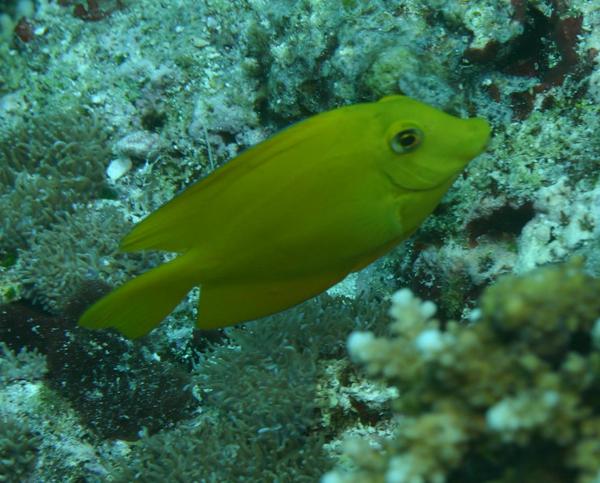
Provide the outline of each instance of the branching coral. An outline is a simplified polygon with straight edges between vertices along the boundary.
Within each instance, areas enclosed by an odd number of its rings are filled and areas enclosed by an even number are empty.
[[[30,475],[35,465],[40,442],[39,436],[34,434],[28,424],[22,422],[12,416],[0,415],[0,481],[8,483],[16,483],[26,481]]]
[[[202,481],[211,482],[248,481],[314,482],[330,464],[322,445],[334,428],[323,428],[322,408],[318,396],[323,360],[339,357],[343,351],[344,334],[357,327],[357,320],[368,320],[369,328],[384,320],[377,303],[352,304],[347,301],[323,296],[284,313],[241,327],[228,330],[229,344],[216,346],[203,355],[196,368],[197,393],[202,402],[202,416],[173,431],[161,433],[141,440],[128,459],[121,463],[116,481],[131,481],[134,476],[142,481]]]
[[[0,136],[0,250],[7,251],[26,246],[32,233],[57,221],[66,212],[71,211],[74,203],[94,198],[105,190],[105,170],[110,152],[106,140],[107,136],[92,113],[77,107],[68,106],[56,112],[47,112],[35,115],[12,130]]]
[[[62,215],[51,228],[39,231],[29,239],[30,249],[20,251],[19,258],[13,270],[20,282],[24,284],[24,296],[31,301],[38,303],[51,312],[60,311],[72,298],[82,284],[90,280],[101,280],[107,283],[120,283],[152,260],[157,261],[159,256],[118,254],[118,243],[129,228],[122,211],[116,205],[101,203],[94,209],[81,205],[72,213]]]
[[[354,332],[348,342],[351,356],[365,364],[369,374],[381,376],[400,391],[394,407],[399,416],[396,436],[384,443],[382,451],[359,445],[361,453],[350,449],[356,467],[348,473],[338,471],[327,474],[326,482],[461,482],[502,481],[593,482],[600,478],[600,345],[598,337],[600,322],[600,281],[585,274],[578,260],[568,264],[545,267],[522,277],[506,276],[482,295],[479,312],[474,312],[475,322],[466,327],[451,321],[443,328],[434,316],[435,305],[418,299],[408,290],[399,291],[393,298],[391,336],[379,338],[368,332]]]
[[[32,380],[38,379],[44,376],[47,372],[46,361],[46,357],[34,350],[30,351],[25,348],[21,349],[16,355],[4,342],[0,342],[0,384],[6,384],[12,381],[23,379]]]

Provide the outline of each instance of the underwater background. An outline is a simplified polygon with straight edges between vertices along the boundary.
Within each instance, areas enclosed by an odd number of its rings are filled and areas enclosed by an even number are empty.
[[[158,0],[1,0],[0,9],[0,481],[13,482],[384,482],[388,483],[497,482],[600,482],[600,2],[596,0],[397,1],[323,0],[272,1]],[[197,295],[195,291],[150,335],[132,342],[113,331],[90,331],[76,326],[82,312],[115,286],[170,257],[162,252],[119,253],[119,241],[136,222],[240,152],[295,122],[332,108],[402,93],[460,117],[484,116],[494,127],[489,149],[469,164],[435,211],[414,235],[394,251],[315,299],[259,321],[212,332],[194,331]]]

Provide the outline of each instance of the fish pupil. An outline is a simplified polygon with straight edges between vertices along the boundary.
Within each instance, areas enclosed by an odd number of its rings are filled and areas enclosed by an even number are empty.
[[[417,137],[413,134],[404,134],[400,139],[400,144],[404,147],[408,147],[415,143]]]
[[[392,139],[390,143],[392,150],[399,154],[401,154],[409,152],[416,148],[420,143],[422,138],[422,134],[420,130],[416,129],[404,129],[406,130],[399,131]]]

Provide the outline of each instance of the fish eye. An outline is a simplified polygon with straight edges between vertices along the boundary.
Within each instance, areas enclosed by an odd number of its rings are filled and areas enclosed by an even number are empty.
[[[390,140],[390,146],[393,151],[398,154],[402,154],[410,152],[417,148],[421,144],[423,136],[422,131],[416,128],[407,128],[409,129],[404,129],[396,133]]]

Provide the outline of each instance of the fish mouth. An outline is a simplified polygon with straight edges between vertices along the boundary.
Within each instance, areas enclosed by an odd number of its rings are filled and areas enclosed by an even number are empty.
[[[423,182],[423,188],[409,187],[398,183],[390,174],[384,173],[390,183],[399,191],[406,193],[417,193],[429,191],[434,191],[440,188],[450,185],[457,178],[460,173],[455,174],[448,177],[444,179],[437,184],[432,185],[432,184],[427,185],[427,183]]]

